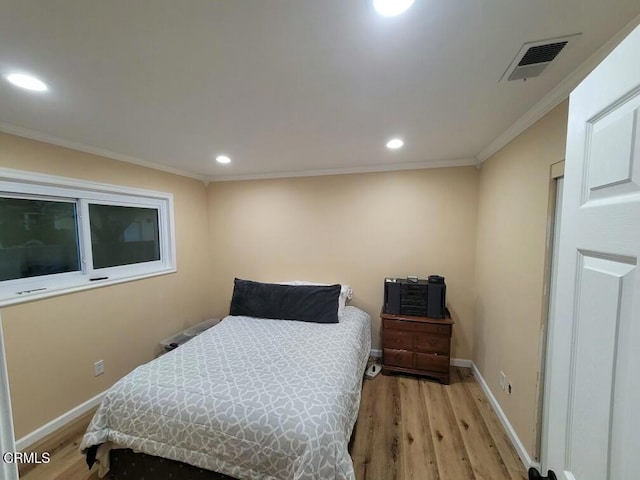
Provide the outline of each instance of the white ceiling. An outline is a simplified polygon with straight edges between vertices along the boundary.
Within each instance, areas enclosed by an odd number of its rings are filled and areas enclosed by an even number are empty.
[[[586,71],[577,68],[640,14],[639,0],[473,0],[417,0],[409,11],[397,18],[378,17],[366,0],[63,0],[1,0],[0,5],[0,75],[19,70],[40,76],[51,88],[47,93],[32,94],[0,81],[0,130],[27,136],[206,179],[212,180],[383,170],[416,166],[472,164],[485,158],[566,95],[566,87]],[[583,34],[572,40],[541,76],[524,82],[498,82],[523,43],[576,33]],[[395,134],[405,139],[405,149],[388,151],[384,143]],[[219,165],[213,160],[221,152],[232,157],[231,165]]]

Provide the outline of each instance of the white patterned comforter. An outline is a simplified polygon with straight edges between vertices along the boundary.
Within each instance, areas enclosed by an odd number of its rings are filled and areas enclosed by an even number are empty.
[[[220,323],[179,348],[135,370],[116,383],[108,392],[90,424],[81,444],[81,450],[110,441],[120,447],[183,462],[241,479],[315,480],[354,479],[354,471],[347,447],[358,413],[363,372],[370,352],[370,316],[355,307],[347,307],[337,324],[323,324],[229,316]]]

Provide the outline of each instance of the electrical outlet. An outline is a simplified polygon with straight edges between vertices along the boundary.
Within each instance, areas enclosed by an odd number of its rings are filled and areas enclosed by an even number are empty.
[[[507,394],[510,395],[511,395],[512,391],[512,386],[509,382],[507,389]]]
[[[505,390],[506,380],[506,376],[504,372],[500,372],[499,383],[502,390]]]
[[[104,374],[104,360],[100,360],[94,363],[94,376],[98,376]]]

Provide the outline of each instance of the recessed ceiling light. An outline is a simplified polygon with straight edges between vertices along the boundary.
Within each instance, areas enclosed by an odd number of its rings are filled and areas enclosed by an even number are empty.
[[[394,138],[394,139],[389,140],[386,145],[388,149],[398,149],[404,146],[404,141],[398,138]]]
[[[40,92],[48,90],[48,86],[43,82],[37,78],[30,75],[17,73],[13,73],[6,76],[7,80],[14,85],[27,90]]]
[[[231,160],[228,156],[224,155],[220,155],[216,157],[216,161],[219,163],[223,164],[227,164],[231,162]]]
[[[379,14],[383,16],[390,17],[396,16],[401,14],[411,7],[415,0],[373,0],[373,5],[375,9]]]

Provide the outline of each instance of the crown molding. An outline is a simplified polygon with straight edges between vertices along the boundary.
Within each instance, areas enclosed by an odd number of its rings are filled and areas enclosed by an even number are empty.
[[[163,165],[153,162],[121,154],[104,149],[70,141],[57,137],[5,123],[0,122],[0,132],[18,136],[100,156],[152,169],[200,180],[207,187],[212,182],[270,179],[335,175],[410,170],[432,168],[455,167],[477,165],[477,158],[468,158],[448,160],[439,160],[435,161],[369,166],[301,171],[293,171],[239,175],[205,176]]]
[[[16,126],[6,123],[0,122],[0,132],[22,137],[67,148],[120,161],[181,176],[187,177],[199,180],[206,184],[207,179],[205,175],[200,175],[187,171],[126,155],[121,154],[104,149],[74,142],[64,139],[21,127]]]
[[[484,148],[477,156],[478,162],[482,163],[501,149],[568,97],[570,94],[587,75],[610,54],[612,50],[640,24],[640,14],[627,24],[575,70],[563,80],[511,126]]]
[[[478,161],[474,158],[461,158],[463,159],[441,160],[411,163],[391,164],[343,168],[313,170],[301,171],[291,171],[268,173],[237,175],[213,176],[206,179],[210,182],[241,181],[252,180],[274,179],[321,176],[385,172],[434,168],[459,167],[466,166],[475,166]]]

